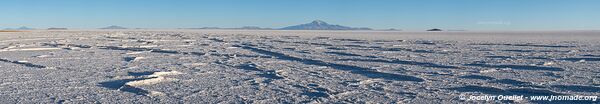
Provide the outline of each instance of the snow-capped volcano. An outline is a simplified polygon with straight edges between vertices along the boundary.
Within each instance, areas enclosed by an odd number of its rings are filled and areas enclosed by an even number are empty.
[[[298,25],[281,28],[283,30],[372,30],[369,28],[357,28],[345,26],[329,24],[323,21],[319,20],[315,20],[310,23]]]
[[[106,27],[102,28],[99,29],[127,29],[127,28],[119,26],[113,25],[111,26]]]

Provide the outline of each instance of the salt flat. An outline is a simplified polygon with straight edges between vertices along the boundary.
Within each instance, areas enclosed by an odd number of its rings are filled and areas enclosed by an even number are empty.
[[[0,32],[0,101],[7,103],[118,103],[128,102],[149,103],[351,103],[462,103],[471,101],[458,100],[460,96],[484,95],[600,95],[600,31],[539,31],[525,32],[521,31],[503,32],[406,32],[384,31],[290,31],[268,30],[79,30],[53,31],[38,30],[25,32]],[[523,100],[515,103],[536,103],[536,101]],[[589,101],[573,102],[567,103],[599,103]]]

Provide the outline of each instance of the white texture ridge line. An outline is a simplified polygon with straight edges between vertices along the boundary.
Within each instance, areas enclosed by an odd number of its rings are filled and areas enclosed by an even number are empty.
[[[0,50],[0,52],[17,51],[37,51],[52,50],[59,50],[63,48],[25,48],[23,49],[8,49]]]
[[[145,77],[150,77],[150,79],[141,80],[137,81],[127,82],[126,85],[133,86],[151,85],[161,83],[161,82],[174,81],[178,80],[179,79],[171,78],[167,78],[163,76],[175,75],[182,74],[184,74],[183,73],[176,71],[171,71],[167,72],[155,72],[152,74]]]

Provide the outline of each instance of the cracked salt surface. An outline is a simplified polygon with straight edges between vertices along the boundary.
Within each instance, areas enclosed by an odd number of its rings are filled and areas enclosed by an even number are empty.
[[[0,87],[0,100],[4,103],[499,103],[492,101],[463,101],[458,99],[460,95],[509,94],[534,95],[600,95],[599,44],[600,36],[595,32],[540,32],[548,36],[528,35],[533,33],[503,32],[495,35],[464,32],[415,33],[407,32],[321,31],[264,31],[204,30],[131,30],[109,31],[78,31],[37,31],[18,33],[0,33]],[[504,102],[505,103],[550,103],[536,101]],[[589,102],[563,101],[554,103],[599,103]],[[560,34],[575,34],[566,36]]]

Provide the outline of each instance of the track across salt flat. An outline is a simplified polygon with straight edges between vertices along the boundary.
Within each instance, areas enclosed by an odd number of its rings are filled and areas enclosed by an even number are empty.
[[[92,102],[107,103],[132,102],[147,103],[331,103],[337,102],[348,103],[465,103],[458,96],[471,95],[495,94],[507,95],[518,94],[530,96],[537,95],[600,95],[600,33],[596,31],[545,31],[523,32],[402,32],[380,31],[289,31],[267,30],[84,30],[50,31],[37,30],[26,32],[0,33],[0,100],[9,103],[31,103],[35,102],[50,103],[88,103]],[[533,101],[518,101],[522,103]]]

